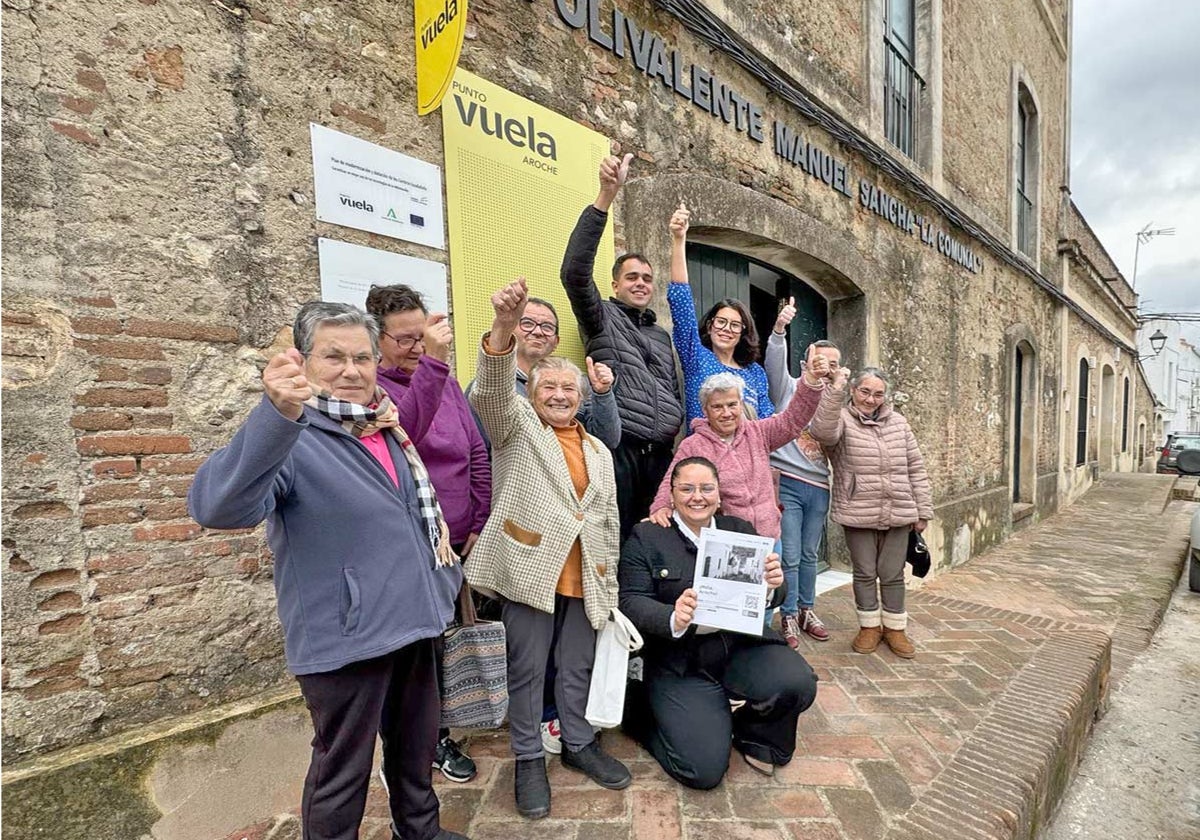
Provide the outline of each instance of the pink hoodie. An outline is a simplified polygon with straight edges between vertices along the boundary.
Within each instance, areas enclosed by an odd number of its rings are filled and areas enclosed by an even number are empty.
[[[781,532],[781,515],[775,495],[769,457],[771,452],[799,436],[809,424],[824,389],[823,385],[814,389],[801,379],[797,383],[795,395],[784,412],[762,420],[743,420],[728,445],[713,431],[705,418],[693,419],[691,426],[693,433],[682,441],[651,505],[651,511],[672,507],[670,476],[676,463],[686,458],[700,456],[710,459],[718,468],[722,514],[743,518],[752,524],[758,534],[778,539]]]

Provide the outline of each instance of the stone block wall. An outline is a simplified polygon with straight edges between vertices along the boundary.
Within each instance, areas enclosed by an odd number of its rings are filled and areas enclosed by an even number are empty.
[[[317,237],[322,235],[445,262],[446,253],[314,221],[308,122],[315,121],[428,161],[443,164],[440,114],[419,119],[413,106],[412,6],[369,0],[351,3],[77,2],[65,5],[19,0],[6,7],[4,33],[4,556],[3,734],[6,763],[245,696],[287,682],[274,607],[271,560],[260,531],[208,533],[187,518],[184,500],[194,469],[227,440],[260,396],[259,369],[287,341],[296,306],[318,295]],[[1011,331],[1018,326],[1032,337],[1039,376],[1038,475],[1052,473],[1059,461],[1061,306],[1025,273],[973,241],[984,265],[977,275],[773,154],[769,122],[776,116],[849,165],[852,190],[864,177],[963,242],[971,238],[865,155],[812,125],[766,85],[649,0],[621,2],[622,11],[761,104],[768,116],[766,142],[754,142],[562,23],[553,0],[476,0],[472,4],[461,66],[613,137],[636,154],[635,179],[613,214],[619,242],[664,263],[669,213],[682,197],[693,207],[697,238],[756,254],[808,280],[831,300],[831,322],[862,363],[879,364],[893,373],[932,474],[939,519],[930,540],[955,564],[1002,538],[1008,528]],[[985,229],[1007,229],[1007,119],[995,103],[1009,100],[1011,68],[972,51],[991,8],[956,4],[946,21],[947,193]],[[717,9],[778,52],[803,46],[813,55],[815,85],[841,108],[864,90],[861,8],[841,0],[794,9],[750,0]],[[1044,108],[1045,177],[1057,187],[1061,125],[1052,121],[1062,65],[1047,45],[1038,11],[1012,9],[999,35],[1028,54]],[[1054,509],[1055,493],[1039,490],[1039,508]],[[957,16],[978,18],[959,33]]]
[[[978,218],[1008,238],[1012,214],[1015,105],[1012,100],[1013,74],[1019,69],[1036,96],[1040,139],[1039,172],[1041,242],[1040,261],[1045,275],[1057,261],[1055,250],[1059,189],[1065,182],[1066,109],[1068,81],[1066,58],[1055,46],[1061,25],[1052,30],[1033,3],[992,3],[985,0],[968,0],[944,7],[944,176],[953,196],[976,209]],[[979,154],[985,148],[998,153]]]

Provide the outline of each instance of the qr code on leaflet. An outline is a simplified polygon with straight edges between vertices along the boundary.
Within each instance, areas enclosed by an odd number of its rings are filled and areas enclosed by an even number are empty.
[[[759,598],[755,595],[744,595],[743,617],[753,617],[759,615],[759,608],[758,610]]]

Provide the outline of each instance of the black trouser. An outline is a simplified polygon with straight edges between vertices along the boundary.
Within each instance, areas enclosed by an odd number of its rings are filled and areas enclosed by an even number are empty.
[[[424,639],[380,657],[351,664],[335,671],[296,677],[313,722],[312,756],[302,795],[303,840],[356,840],[363,815],[373,763],[376,732],[382,737],[384,763],[394,827],[402,840],[429,840],[439,833],[439,802],[433,790],[430,769],[434,756],[440,712],[433,639]]]
[[[444,681],[443,670],[444,640],[446,636],[442,635],[434,639],[434,653],[435,661],[436,681],[438,689],[439,705],[440,710],[441,689]],[[439,742],[445,738],[449,738],[450,732],[449,728],[439,726],[437,737]],[[439,724],[440,722],[440,712],[439,714]]]
[[[782,644],[741,645],[731,634],[722,634],[704,642],[706,647],[724,645],[726,650],[723,662],[713,657],[704,657],[715,664],[680,675],[658,668],[647,668],[647,688],[654,726],[644,733],[644,744],[668,774],[690,788],[709,789],[719,784],[728,767],[730,742],[743,754],[776,765],[786,765],[794,755],[798,716],[815,701],[817,677],[804,658]],[[729,699],[744,699],[747,704],[732,714]]]
[[[625,435],[616,449],[612,450],[620,521],[620,535],[622,543],[627,539],[633,527],[650,513],[649,509],[673,456],[672,442],[649,442]]]

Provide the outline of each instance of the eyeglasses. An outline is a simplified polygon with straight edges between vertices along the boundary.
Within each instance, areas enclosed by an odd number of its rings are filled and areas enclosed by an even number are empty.
[[[399,350],[404,351],[408,350],[418,343],[424,344],[424,336],[410,337],[412,336],[396,336],[381,331],[381,334],[392,340],[396,345]]]
[[[869,389],[860,387],[855,389],[855,392],[863,399],[870,399],[883,400],[886,396],[886,392],[880,391],[872,391]]]
[[[744,329],[744,324],[740,321],[734,321],[724,317],[716,317],[712,320],[711,325],[714,330],[726,330],[734,334],[741,333]]]
[[[558,332],[558,325],[552,322],[538,322],[530,318],[522,318],[518,323],[520,330],[527,335],[537,332],[546,337],[554,337]]]
[[[694,494],[698,491],[704,496],[709,496],[717,492],[718,488],[717,484],[708,483],[699,485],[687,484],[677,484],[673,486],[673,489],[686,496],[690,496]]]
[[[369,370],[374,368],[378,362],[378,356],[364,353],[351,356],[341,353],[329,352],[320,354],[308,353],[301,354],[306,358],[313,359],[322,366],[335,369],[344,369],[348,363],[352,363],[356,369]]]

